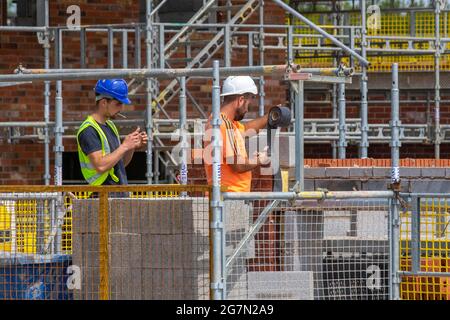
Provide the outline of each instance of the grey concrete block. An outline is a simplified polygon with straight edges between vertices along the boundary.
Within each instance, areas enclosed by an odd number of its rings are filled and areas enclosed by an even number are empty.
[[[188,299],[189,293],[184,290],[184,284],[183,269],[150,269],[146,268],[142,270],[142,279],[143,283],[142,288],[144,299],[151,299],[160,300],[167,299],[171,300],[176,299]]]
[[[422,180],[412,182],[411,185],[411,192],[424,193],[443,193],[450,192],[450,181],[441,179],[420,179]]]
[[[341,179],[337,180],[338,179],[321,180],[317,179],[316,181],[315,179],[315,190],[317,190],[317,188],[324,188],[329,190],[330,191],[346,191],[361,190],[361,181],[359,180],[352,180],[348,179],[348,180]]]
[[[199,300],[210,300],[210,282],[209,269],[193,269],[183,268],[183,291],[184,299]]]
[[[99,203],[98,199],[74,199],[72,203],[72,227],[73,233],[89,233],[87,232],[95,233],[99,233],[99,226],[98,215]]]
[[[445,171],[446,169],[445,174],[446,178],[450,178],[450,168],[446,168]]]
[[[142,236],[142,264],[143,268],[192,268],[204,266],[209,264],[209,246],[204,243],[195,244],[193,236],[177,235],[162,235],[146,234]]]
[[[209,269],[210,253],[210,248],[209,237],[202,236],[197,234],[193,235],[189,235],[183,234],[182,239],[181,251],[182,261],[183,267],[186,268],[208,270]]]
[[[110,263],[111,267],[115,267],[126,268],[136,267],[141,265],[142,250],[141,249],[141,235],[139,234],[111,233],[109,236],[109,243]]]
[[[406,177],[420,177],[421,175],[421,170],[420,168],[408,167],[401,167],[400,170],[400,176],[401,178]]]
[[[362,190],[373,191],[387,190],[389,183],[390,185],[390,180],[382,179],[384,180],[378,179],[377,180],[373,180],[365,181],[362,182]]]
[[[326,175],[325,168],[304,168],[305,178],[310,178],[325,177]],[[295,177],[295,168],[291,171],[293,172],[292,176]]]
[[[248,299],[253,300],[255,299],[260,300],[286,299],[299,300],[314,300],[314,285],[313,272],[305,271],[301,272],[297,271],[285,271],[281,272],[248,272]]]
[[[428,177],[431,178],[445,178],[446,173],[445,172],[445,168],[421,168],[421,172],[422,178]]]
[[[391,175],[391,170],[390,168],[378,167],[374,167],[373,170],[373,175],[375,178],[380,177],[390,177]]]
[[[192,199],[192,205],[191,214],[183,214],[183,234],[193,234],[191,233],[199,234],[206,237],[209,233],[209,199],[205,197],[197,197]]]
[[[329,168],[325,168],[325,173],[326,177],[330,177],[345,178],[349,176],[349,169],[347,168],[337,168],[327,167]]]
[[[140,267],[135,268],[131,268],[111,267],[109,271],[110,271],[110,279],[109,283],[110,291],[110,300],[133,300],[142,299],[142,273]]]
[[[362,167],[358,168],[356,167],[352,167],[350,168],[349,169],[349,176],[354,178],[367,179],[368,179],[372,178],[373,174],[373,168],[371,167]]]

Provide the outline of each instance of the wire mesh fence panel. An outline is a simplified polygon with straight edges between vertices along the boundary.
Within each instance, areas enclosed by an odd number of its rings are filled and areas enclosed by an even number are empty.
[[[449,201],[450,199],[437,197],[424,197],[422,198],[412,198],[412,202],[415,206],[410,210],[405,210],[401,216],[401,248],[400,267],[401,271],[412,271],[412,259],[414,247],[414,241],[418,243],[417,247],[419,260],[419,272],[440,272],[441,276],[406,276],[402,277],[401,291],[401,298],[405,300],[450,300],[450,261],[449,257],[450,249],[450,234],[448,227],[450,222]],[[413,236],[413,213],[420,212],[420,218],[416,227],[417,237]],[[448,277],[444,275],[448,272]]]
[[[110,198],[107,241],[109,245],[108,265],[102,269],[98,257],[102,256],[100,251],[101,246],[98,228],[92,229],[92,219],[98,221],[97,207],[99,199],[74,201],[74,211],[79,212],[78,218],[74,217],[74,264],[87,271],[82,273],[81,289],[76,299],[98,299],[98,287],[107,286],[109,299],[209,299],[209,205],[208,198],[199,194],[183,197],[150,197],[146,194],[144,198]],[[101,276],[108,278],[108,284],[101,283]]]
[[[280,200],[225,201],[226,253],[226,286],[228,299],[291,299],[314,300],[357,299],[389,299],[389,256],[388,223],[389,209],[387,200],[362,200],[333,200],[318,201],[314,200],[289,202]]]
[[[82,192],[78,189],[72,192],[69,187],[60,187],[64,192],[42,193],[15,193],[0,195],[0,299],[50,299],[54,300],[129,299],[210,299],[210,269],[209,208],[208,187],[173,188],[164,186],[159,187],[138,187],[136,191],[130,191],[131,185],[126,191],[109,192],[99,188]]]

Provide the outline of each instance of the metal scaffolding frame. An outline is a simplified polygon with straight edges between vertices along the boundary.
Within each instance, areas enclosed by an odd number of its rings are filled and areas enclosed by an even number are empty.
[[[222,46],[224,51],[224,67],[231,67],[231,53],[233,49],[247,49],[249,70],[254,66],[253,51],[258,50],[260,54],[259,65],[264,69],[264,51],[269,50],[281,50],[286,52],[288,63],[293,63],[294,52],[299,49],[342,54],[346,52],[361,61],[360,86],[361,100],[360,119],[345,119],[345,84],[333,85],[340,100],[334,103],[332,119],[304,119],[304,134],[301,139],[308,143],[337,143],[335,157],[344,158],[347,143],[359,143],[361,157],[366,157],[369,143],[386,143],[390,140],[389,125],[368,123],[367,107],[371,101],[367,101],[367,56],[382,54],[396,54],[435,55],[435,158],[440,157],[440,144],[449,141],[450,126],[440,124],[440,102],[439,67],[441,54],[449,52],[446,46],[450,42],[450,38],[439,36],[439,22],[435,27],[436,37],[406,37],[368,36],[365,27],[365,1],[361,1],[362,27],[348,26],[332,26],[333,35],[325,31],[327,27],[319,27],[281,1],[273,0],[281,7],[298,18],[319,34],[297,34],[293,32],[293,26],[264,24],[264,1],[250,1],[245,8],[254,12],[259,8],[259,24],[244,24],[236,18],[241,12],[233,16],[231,11],[232,1],[228,2],[226,7],[228,19],[226,23],[204,24],[209,12],[217,10],[216,1],[205,1],[204,7],[180,30],[180,24],[154,23],[154,17],[163,2],[153,9],[151,0],[146,1],[146,23],[134,23],[84,26],[78,30],[71,30],[66,27],[50,27],[48,0],[45,3],[45,27],[0,27],[0,32],[18,31],[35,32],[44,49],[44,69],[34,70],[19,67],[16,75],[1,75],[0,80],[7,85],[25,83],[45,78],[44,122],[10,122],[0,123],[0,128],[10,128],[9,141],[25,138],[43,138],[45,151],[44,182],[50,184],[50,136],[53,128],[55,140],[55,184],[62,184],[62,154],[64,150],[62,139],[75,137],[64,133],[66,126],[77,126],[76,122],[64,122],[62,116],[63,103],[62,80],[75,73],[78,79],[92,79],[94,74],[98,77],[122,76],[137,79],[129,91],[135,94],[144,84],[147,104],[144,124],[150,140],[147,149],[147,155],[155,154],[156,162],[152,156],[147,156],[147,183],[158,182],[159,168],[159,159],[163,160],[166,166],[174,165],[163,139],[171,136],[166,132],[162,133],[159,129],[163,126],[178,128],[191,126],[197,122],[187,116],[180,124],[177,119],[172,119],[164,108],[168,101],[165,96],[170,89],[175,94],[181,90],[181,77],[185,77],[180,105],[190,99],[202,118],[206,118],[206,112],[185,86],[190,77],[179,68],[180,73],[168,74],[168,67],[175,62],[169,59],[179,45],[184,45],[187,53],[191,54],[194,41],[189,42],[193,33],[221,35],[209,42],[195,58],[185,58],[185,68],[193,68],[193,78],[212,73],[212,68],[197,69],[209,61],[213,54],[203,55],[209,47],[216,45],[214,53]],[[86,69],[87,32],[106,32],[108,39],[108,69]],[[63,45],[63,35],[67,32],[78,32],[80,36],[80,64],[82,69],[65,69],[62,63]],[[400,140],[406,144],[430,141],[428,124],[404,125],[400,128]],[[119,33],[122,38],[122,69],[114,69],[114,36]],[[160,71],[159,78],[173,78],[172,84],[158,95],[150,78]],[[135,69],[128,69],[128,36],[131,32],[135,37]],[[322,46],[320,40],[317,46],[301,46],[301,38],[315,38],[327,37],[336,46]],[[146,60],[151,61],[157,54],[158,60],[142,70],[140,33],[145,29]],[[50,121],[50,83],[56,79],[55,122]],[[264,75],[258,75],[260,92],[258,115],[264,114]],[[50,69],[50,50],[52,40],[55,44],[55,69]],[[19,128],[32,127],[37,129],[33,135],[22,135]],[[370,41],[382,41],[388,49],[370,47]],[[394,48],[390,45],[394,41],[408,43],[408,48]],[[439,21],[442,11],[437,0],[435,8],[435,21]],[[415,43],[432,43],[429,49],[415,49]],[[130,125],[143,122],[140,120],[116,121],[120,125]],[[328,103],[332,106],[333,102],[309,102],[302,97],[303,104]],[[318,69],[303,68],[302,72],[316,73]],[[337,69],[320,69],[328,76]],[[326,79],[321,74],[311,76],[317,81]],[[165,35],[175,34],[168,43],[164,43]],[[360,49],[354,43],[360,37]],[[155,115],[149,111],[157,107]],[[161,112],[167,119],[159,118]],[[161,153],[169,159],[165,162]],[[294,134],[292,128],[288,134]],[[221,71],[221,76],[227,74]]]

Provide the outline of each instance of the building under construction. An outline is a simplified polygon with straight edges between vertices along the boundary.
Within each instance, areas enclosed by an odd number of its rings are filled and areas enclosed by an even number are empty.
[[[373,0],[289,1],[285,0],[87,1],[3,0],[0,7],[0,299],[245,299],[302,299],[306,300],[365,299],[450,300],[449,213],[450,170],[450,0]],[[290,115],[282,126],[273,117],[268,128],[246,142],[250,153],[251,145],[269,146],[275,168],[269,177],[254,169],[251,192],[229,192],[221,186],[221,146],[213,141],[213,184],[207,184],[203,159],[205,128],[209,117],[213,129],[219,129],[222,81],[229,75],[250,75],[259,91],[243,122],[265,115],[276,105]],[[78,128],[95,106],[95,83],[101,79],[125,78],[132,104],[123,107],[124,119],[114,120],[122,138],[139,126],[150,137],[146,148],[135,153],[127,171],[129,185],[88,186],[81,173],[76,137]]]

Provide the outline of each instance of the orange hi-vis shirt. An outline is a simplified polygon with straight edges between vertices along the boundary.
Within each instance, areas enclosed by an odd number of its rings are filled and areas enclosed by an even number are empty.
[[[243,135],[246,127],[238,121],[231,120],[224,114],[222,112],[220,116],[222,121],[220,127],[222,142],[221,184],[221,186],[226,186],[228,192],[250,192],[251,186],[252,175],[251,171],[241,173],[235,172],[227,162],[227,158],[233,157],[238,155],[244,158],[248,158]],[[203,157],[207,180],[209,185],[212,185],[212,150],[211,146],[207,149],[205,144],[205,147]],[[207,144],[211,143],[212,129],[210,124],[211,116],[207,122],[205,140]]]

